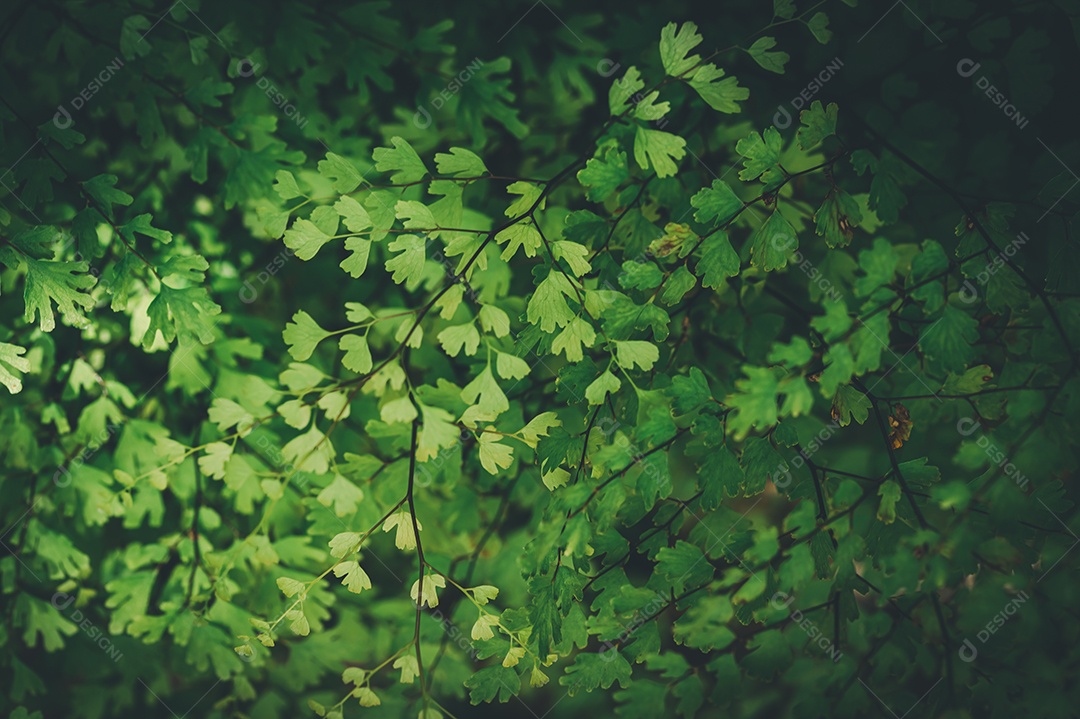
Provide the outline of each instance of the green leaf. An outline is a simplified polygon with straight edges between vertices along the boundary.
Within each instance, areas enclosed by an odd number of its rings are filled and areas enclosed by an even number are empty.
[[[826,341],[830,342],[845,335],[853,324],[845,304],[841,301],[837,302],[828,302],[824,304],[826,314],[812,318],[810,323],[812,327],[822,333]]]
[[[732,498],[740,496],[745,482],[744,472],[738,461],[728,448],[722,446],[709,453],[699,472],[699,485],[702,489],[701,506],[706,511],[718,508],[725,497]]]
[[[346,250],[350,252],[349,256],[338,265],[355,279],[361,277],[366,269],[368,264],[372,242],[368,239],[357,237],[350,237],[345,239],[344,245]]]
[[[687,376],[675,376],[672,380],[671,392],[673,399],[673,408],[676,414],[684,415],[699,409],[712,399],[712,394],[707,380],[701,370],[696,367],[691,367]]]
[[[679,594],[683,593],[686,589],[698,587],[711,579],[713,575],[713,568],[700,548],[683,540],[678,540],[674,547],[662,547],[657,554],[656,573],[661,577]]]
[[[659,350],[654,344],[644,341],[635,340],[631,341],[615,341],[617,363],[627,370],[633,369],[635,365],[645,372],[650,371],[659,358]]]
[[[634,108],[632,115],[635,118],[647,122],[655,122],[663,118],[670,110],[670,103],[666,102],[657,102],[659,95],[659,91],[654,90],[638,101]]]
[[[793,0],[774,0],[773,3],[775,16],[785,19],[791,19],[796,14],[796,6]]]
[[[868,396],[849,385],[844,385],[839,388],[834,396],[831,413],[833,418],[842,426],[848,426],[853,419],[859,424],[863,424],[869,416],[869,412],[872,406]]]
[[[813,15],[807,23],[808,28],[819,43],[826,44],[831,40],[833,35],[832,31],[828,29],[829,19],[825,13],[819,11]]]
[[[108,219],[114,218],[113,205],[129,206],[133,201],[132,196],[114,187],[119,179],[114,175],[98,175],[81,184],[83,188],[103,210]]]
[[[428,175],[428,170],[416,152],[408,142],[401,137],[393,136],[390,141],[393,148],[376,148],[372,154],[376,164],[375,169],[381,172],[393,172],[389,180],[395,184],[401,184],[419,181]]]
[[[892,282],[894,278],[899,258],[892,244],[880,237],[875,239],[871,249],[859,251],[859,267],[864,272],[864,276],[857,279],[855,283],[856,295],[862,297],[872,296],[879,288]]]
[[[162,285],[159,295],[151,303],[146,311],[151,321],[142,342],[144,349],[152,346],[159,332],[166,343],[178,338],[183,343],[197,342],[206,345],[213,341],[216,322],[213,318],[221,313],[221,307],[212,301],[203,287],[192,287],[178,290]]]
[[[981,364],[968,369],[960,375],[951,372],[943,385],[942,393],[949,395],[964,395],[977,393],[985,389],[988,382],[993,379],[993,371],[989,365]]]
[[[319,161],[318,170],[321,175],[331,182],[334,190],[342,194],[354,191],[364,179],[358,169],[347,159],[333,152],[327,152],[324,160]]]
[[[34,322],[36,317],[41,331],[52,332],[56,326],[53,303],[66,322],[75,326],[83,326],[87,321],[82,311],[91,309],[95,303],[89,293],[84,292],[95,285],[95,277],[86,273],[89,268],[87,262],[53,262],[37,260],[24,255],[23,260],[28,268],[24,293],[25,310],[24,317],[27,322]]]
[[[342,359],[342,365],[346,368],[359,374],[365,374],[371,371],[373,364],[372,357],[366,336],[351,334],[344,334],[339,341],[339,348],[345,353]]]
[[[881,497],[877,513],[877,518],[885,524],[892,524],[896,518],[896,504],[900,499],[902,494],[900,485],[892,480],[885,480],[879,488],[877,495]]]
[[[695,220],[704,224],[723,225],[740,213],[744,206],[742,201],[737,197],[728,184],[720,180],[714,180],[711,187],[705,188],[696,193],[690,200],[691,204],[696,210],[694,216]]]
[[[331,556],[339,559],[354,552],[358,549],[362,538],[360,534],[353,532],[345,532],[334,535],[329,542],[330,552]]]
[[[744,181],[754,180],[771,171],[778,164],[782,147],[782,139],[774,127],[768,127],[763,133],[751,132],[749,136],[739,141],[736,145],[736,151],[744,157],[743,168],[738,175]],[[768,182],[768,175],[762,180]]]
[[[720,289],[725,283],[725,279],[739,275],[740,265],[738,255],[733,248],[726,234],[717,232],[704,240],[700,249],[701,257],[696,266],[696,271],[702,278],[702,286],[714,289]]]
[[[477,352],[480,342],[480,335],[474,323],[470,322],[465,324],[448,327],[440,332],[437,338],[443,349],[449,356],[456,357],[464,349],[466,355],[471,356]]]
[[[439,455],[439,450],[451,447],[458,442],[459,432],[456,426],[451,422],[454,417],[441,408],[433,407],[420,403],[422,423],[417,445],[417,462],[425,462]]]
[[[749,241],[751,249],[751,264],[767,272],[787,267],[789,257],[799,246],[795,229],[781,212],[775,210],[753,233]]]
[[[350,481],[338,473],[331,482],[322,489],[315,498],[321,504],[326,507],[332,508],[335,516],[345,517],[355,512],[357,507],[364,498],[364,492]]]
[[[575,242],[565,241],[556,241],[551,243],[552,253],[557,260],[563,260],[574,274],[579,277],[590,272],[592,268],[587,258],[589,254],[588,248]]]
[[[479,316],[480,322],[485,332],[492,332],[497,337],[506,336],[510,330],[510,323],[509,318],[505,311],[493,305],[485,304],[480,307]]]
[[[678,136],[658,130],[647,129],[639,125],[636,131],[634,143],[634,158],[642,169],[647,170],[652,167],[656,173],[657,177],[662,178],[675,175],[678,169],[677,161],[685,155],[685,140]]]
[[[552,343],[551,350],[553,354],[565,353],[567,360],[571,362],[581,361],[584,357],[583,348],[591,348],[595,342],[596,335],[591,323],[577,316],[568,324]]]
[[[629,260],[622,263],[622,272],[619,278],[620,284],[627,289],[638,289],[649,290],[660,286],[664,279],[663,273],[654,262],[641,262]]]
[[[604,202],[624,182],[629,178],[626,154],[614,143],[607,143],[598,148],[597,155],[587,161],[585,167],[577,173],[578,180],[587,188],[586,197],[593,202]]]
[[[426,254],[425,249],[425,241],[416,235],[402,234],[389,244],[388,250],[400,253],[385,262],[386,270],[392,272],[392,280],[398,284],[406,283],[411,284],[418,282],[423,272]]]
[[[527,257],[535,257],[542,244],[542,238],[539,231],[530,219],[525,221],[516,223],[504,229],[496,235],[496,241],[501,244],[505,242],[506,246],[499,258],[507,262],[513,258],[519,248],[524,248],[524,252]]]
[[[616,377],[609,369],[602,374],[587,387],[585,391],[585,396],[590,405],[598,405],[603,404],[608,393],[614,394],[621,388],[621,380]]]
[[[200,470],[208,476],[217,479],[223,479],[226,473],[225,468],[233,453],[233,446],[224,442],[213,442],[206,446],[203,456],[199,458],[198,463]]]
[[[368,212],[361,204],[351,197],[343,196],[334,205],[334,209],[340,216],[345,225],[350,232],[364,232],[372,227],[372,221]],[[331,231],[337,230],[335,225]]]
[[[938,366],[950,372],[958,373],[963,372],[975,355],[974,343],[979,337],[978,322],[965,312],[951,305],[947,305],[939,318],[925,327],[919,338],[919,348]]]
[[[524,360],[511,354],[499,352],[497,355],[496,368],[500,377],[510,380],[519,380],[528,375],[531,370],[530,365]]]
[[[851,243],[854,235],[852,228],[859,225],[862,220],[862,214],[857,202],[849,195],[841,189],[837,188],[825,198],[815,215],[816,233],[825,238],[827,245],[831,248],[844,247]]]
[[[736,77],[724,77],[725,72],[711,63],[707,63],[700,66],[689,76],[688,83],[710,107],[720,112],[731,114],[740,112],[741,108],[739,103],[749,98],[749,90],[738,85]]]
[[[21,392],[23,386],[20,375],[30,372],[32,367],[30,360],[22,356],[26,354],[26,348],[6,343],[0,342],[0,383],[6,387],[12,395]]]
[[[618,650],[610,649],[602,655],[591,652],[582,652],[577,654],[572,664],[566,668],[566,674],[560,678],[560,684],[567,687],[569,695],[573,696],[582,691],[588,692],[600,688],[607,689],[617,681],[622,688],[628,686],[632,671],[630,665]]]
[[[273,187],[275,191],[282,200],[287,200],[303,196],[303,192],[300,189],[293,174],[286,170],[278,170],[275,176],[275,181]]]
[[[697,285],[697,279],[684,265],[680,265],[669,277],[660,296],[661,302],[668,305],[676,305],[683,299],[685,295]]]
[[[172,241],[172,233],[161,229],[155,228],[151,225],[152,217],[149,213],[144,213],[131,218],[128,222],[120,226],[120,233],[134,245],[136,241],[136,233],[155,239],[163,243],[167,244]]]
[[[443,153],[436,153],[435,158],[436,166],[438,174],[452,176],[457,178],[480,177],[488,174],[488,170],[481,158],[474,153],[464,148],[452,147],[449,154]]]
[[[729,598],[721,596],[709,596],[693,606],[674,623],[673,632],[675,641],[682,645],[705,652],[724,649],[734,641],[735,636],[727,625],[734,615],[734,609]]]
[[[543,208],[543,189],[534,183],[523,181],[516,181],[507,186],[507,192],[513,195],[519,195],[504,212],[505,216],[514,220],[524,216],[535,207]]]
[[[609,108],[611,116],[620,116],[631,108],[626,105],[630,98],[644,89],[644,83],[636,67],[630,66],[623,77],[614,81],[609,91]]]
[[[481,669],[467,678],[464,685],[469,689],[470,702],[475,705],[484,702],[490,702],[497,697],[502,704],[508,702],[520,691],[520,678],[515,670],[501,666],[494,666]]]
[[[372,588],[372,583],[370,578],[357,561],[353,560],[340,563],[334,566],[333,572],[336,577],[342,578],[342,583],[350,592],[360,594],[363,590]]]
[[[831,103],[825,108],[820,101],[813,101],[808,109],[804,110],[800,113],[801,125],[797,132],[797,140],[801,149],[809,149],[815,146],[827,137],[834,135],[836,131],[838,108],[835,103]]]
[[[330,240],[337,233],[339,225],[339,213],[333,208],[325,206],[320,206],[311,213],[309,220],[298,219],[293,223],[293,228],[286,232],[284,238],[285,244],[296,251],[297,256],[303,260],[307,260],[314,256],[324,244]]]
[[[687,54],[702,42],[702,36],[697,33],[697,25],[692,22],[688,22],[679,27],[674,23],[669,23],[661,30],[660,49],[661,60],[665,71],[669,76],[678,77],[692,68],[700,62],[700,56]]]
[[[550,272],[546,278],[538,285],[528,305],[527,312],[527,318],[530,324],[538,325],[543,331],[549,333],[554,332],[556,327],[564,327],[575,317],[565,299],[573,293],[573,289],[569,282],[562,274],[555,272]]]
[[[764,431],[775,425],[778,419],[777,399],[779,394],[779,385],[773,370],[769,368],[743,366],[746,377],[735,382],[735,392],[725,400],[725,404],[733,409],[729,419],[729,426],[736,439],[741,440],[753,429]]]
[[[151,22],[145,17],[141,15],[132,15],[124,19],[121,28],[119,41],[121,54],[128,60],[149,54],[152,48],[146,36],[152,28]]]
[[[482,466],[489,474],[496,475],[502,470],[508,469],[512,465],[513,459],[512,448],[499,442],[496,435],[486,432],[480,435],[478,443],[480,461]]]
[[[786,52],[770,50],[778,44],[774,37],[764,36],[755,41],[747,51],[762,68],[778,74],[784,74],[784,65],[789,61],[790,57]]]
[[[323,340],[329,337],[331,333],[321,328],[307,312],[300,310],[292,316],[292,321],[287,324],[282,336],[288,348],[289,353],[296,361],[305,361],[310,358],[318,344]]]

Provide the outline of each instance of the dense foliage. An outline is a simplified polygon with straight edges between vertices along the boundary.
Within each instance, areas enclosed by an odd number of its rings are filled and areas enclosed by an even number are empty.
[[[1070,109],[1080,13],[1078,0],[1016,4],[952,0],[615,4],[606,2],[470,3],[8,2],[0,29],[0,626],[0,716],[463,717],[505,712],[557,717],[1073,716],[1077,699],[1075,448],[1080,412],[1080,256],[1071,233],[1080,160]]]

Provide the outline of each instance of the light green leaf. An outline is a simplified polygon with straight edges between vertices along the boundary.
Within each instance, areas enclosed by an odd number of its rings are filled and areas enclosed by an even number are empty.
[[[659,130],[648,129],[639,125],[636,131],[634,145],[634,153],[635,159],[640,167],[645,170],[651,167],[655,170],[657,177],[662,178],[675,175],[678,169],[676,161],[682,158],[686,153],[684,139],[676,135]]]
[[[500,244],[507,244],[500,257],[503,261],[508,261],[513,258],[519,248],[524,248],[526,257],[534,257],[543,242],[539,231],[530,219],[525,221],[516,223],[500,231],[496,236],[496,241]]]
[[[198,463],[200,470],[205,474],[215,479],[223,479],[226,472],[225,467],[232,455],[234,446],[223,442],[213,442],[205,447],[203,456],[199,458]]]
[[[87,262],[55,262],[38,260],[25,255],[21,257],[27,267],[24,294],[25,311],[23,316],[27,322],[33,323],[36,317],[41,331],[52,332],[56,325],[53,303],[66,322],[76,326],[84,326],[87,321],[82,311],[91,309],[94,304],[93,298],[85,291],[96,285],[94,275],[86,274],[89,267]]]
[[[537,204],[543,194],[543,189],[534,183],[523,181],[517,181],[507,186],[507,192],[513,195],[519,195],[518,199],[514,200],[504,213],[508,218],[515,219],[524,215],[535,206],[542,208],[543,203]]]
[[[449,154],[443,153],[436,153],[435,158],[437,172],[441,175],[448,175],[460,178],[485,176],[489,172],[482,159],[474,153],[466,149],[458,147],[452,147]]]
[[[348,369],[359,374],[365,374],[371,371],[373,364],[372,356],[366,336],[351,334],[344,334],[339,341],[339,348],[345,353],[342,359],[342,364]]]
[[[590,272],[592,268],[587,258],[589,253],[588,249],[584,246],[575,242],[565,241],[557,241],[552,244],[553,254],[555,258],[564,260],[569,266],[574,275],[580,277]]]
[[[561,421],[555,412],[548,411],[538,415],[528,422],[518,433],[526,444],[535,449],[540,438],[548,435],[548,432],[551,428],[561,426]]]
[[[739,141],[736,145],[736,151],[744,157],[744,169],[739,172],[740,179],[747,181],[753,180],[772,170],[779,162],[782,145],[782,138],[774,127],[767,127],[763,133],[751,132],[749,136]],[[768,182],[768,174],[763,181]]]
[[[454,358],[464,349],[466,355],[471,356],[477,353],[480,341],[480,335],[473,321],[465,324],[447,327],[438,334],[437,338],[446,354]]]
[[[697,33],[697,25],[692,22],[687,22],[677,29],[676,23],[669,23],[661,30],[660,49],[661,60],[666,73],[670,76],[677,77],[688,71],[700,62],[700,56],[687,54],[702,42],[702,36]]]
[[[338,265],[355,279],[361,277],[366,269],[370,253],[372,243],[369,239],[358,237],[349,237],[345,239],[345,248],[351,254]]]
[[[491,332],[497,337],[503,337],[510,333],[510,321],[508,316],[505,311],[493,305],[485,304],[480,307],[479,316],[481,325],[485,332]]]
[[[423,272],[425,259],[425,241],[416,235],[404,234],[397,237],[388,247],[389,251],[401,253],[386,261],[385,266],[387,270],[392,272],[392,278],[395,283],[400,284],[404,282],[411,283],[418,282]]]
[[[621,380],[613,374],[610,370],[607,370],[585,388],[585,396],[590,405],[598,405],[603,403],[608,393],[613,394],[619,390],[621,386]]]
[[[404,184],[418,181],[425,177],[428,173],[426,166],[409,143],[401,137],[395,136],[391,138],[392,148],[376,148],[373,153],[373,158],[376,163],[375,168],[381,172],[393,172],[390,178],[391,182],[397,184]]]
[[[11,344],[0,342],[0,383],[6,387],[11,394],[18,394],[23,387],[20,375],[31,371],[31,365],[29,360],[23,356],[26,352],[25,348]]]
[[[700,66],[689,75],[687,79],[688,84],[696,91],[707,104],[715,110],[728,114],[738,113],[741,109],[739,103],[749,98],[749,90],[739,85],[736,77],[725,77],[725,72],[710,62]]]
[[[343,196],[334,204],[334,208],[340,216],[347,229],[351,232],[362,232],[372,227],[372,221],[368,212],[361,204],[351,197],[347,196]]]
[[[286,246],[293,250],[298,257],[303,260],[308,260],[315,256],[319,249],[330,240],[331,236],[321,230],[313,223],[306,219],[298,219],[284,235],[284,242]]]
[[[364,590],[373,588],[370,578],[357,561],[353,560],[340,563],[334,566],[333,572],[336,577],[342,578],[342,584],[351,592],[359,594]]]
[[[560,272],[550,272],[546,278],[538,285],[527,306],[527,319],[531,324],[538,325],[544,332],[551,333],[558,327],[565,327],[575,316],[567,304],[566,297],[573,293],[573,289],[569,282]]]
[[[282,200],[287,200],[303,196],[303,194],[299,187],[293,174],[286,170],[278,170],[275,176],[275,180],[273,188]]]
[[[487,431],[479,435],[479,453],[481,464],[486,471],[493,475],[497,474],[499,469],[508,469],[513,462],[513,453],[512,448],[498,441],[498,436]]]
[[[556,355],[564,352],[568,361],[573,362],[579,362],[584,358],[583,346],[591,348],[594,344],[596,335],[591,323],[580,317],[575,317],[552,342],[552,353]]]
[[[330,554],[336,558],[341,558],[356,551],[359,547],[361,539],[361,535],[355,532],[344,532],[336,535],[329,540]]]
[[[497,352],[496,368],[500,377],[510,380],[520,380],[527,376],[531,370],[530,365],[523,359],[511,354],[502,352]]]
[[[659,349],[650,342],[633,340],[631,341],[616,341],[616,358],[620,366],[627,370],[632,369],[636,364],[642,371],[650,371],[655,363],[659,358]]]
[[[307,312],[300,310],[293,315],[292,321],[287,324],[283,333],[283,338],[288,347],[289,354],[296,360],[302,362],[310,358],[318,344],[323,340],[330,336],[329,332],[320,327]]]

